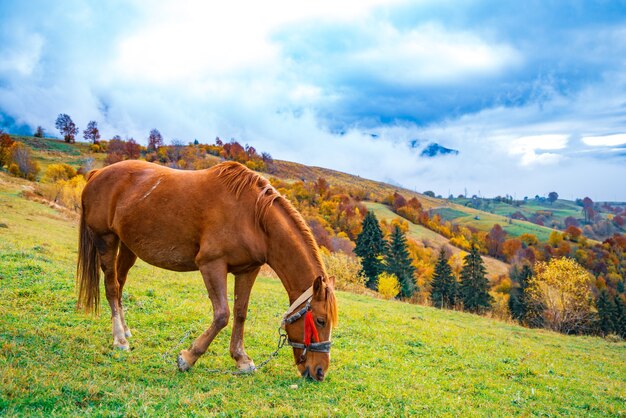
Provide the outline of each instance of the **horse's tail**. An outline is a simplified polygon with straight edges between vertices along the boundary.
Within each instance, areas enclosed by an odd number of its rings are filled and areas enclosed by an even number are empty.
[[[78,253],[77,270],[78,302],[78,307],[83,309],[87,312],[91,312],[97,313],[99,309],[100,293],[99,282],[100,284],[100,257],[95,244],[95,237],[93,231],[86,225],[84,204],[81,210]]]

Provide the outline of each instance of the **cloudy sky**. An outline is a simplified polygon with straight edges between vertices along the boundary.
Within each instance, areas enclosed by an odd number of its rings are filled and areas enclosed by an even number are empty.
[[[15,132],[40,125],[55,135],[54,120],[59,113],[69,113],[83,130],[89,120],[97,120],[105,138],[118,134],[145,143],[149,130],[157,127],[167,140],[212,142],[216,136],[248,143],[279,158],[326,167],[401,185],[419,191],[431,190],[443,195],[464,193],[488,196],[511,194],[518,198],[557,191],[564,198],[591,196],[595,200],[626,200],[626,3],[622,1],[387,1],[369,0],[229,2],[187,1],[25,1],[0,0],[0,125]],[[458,150],[460,154],[428,158],[419,155],[430,142]]]

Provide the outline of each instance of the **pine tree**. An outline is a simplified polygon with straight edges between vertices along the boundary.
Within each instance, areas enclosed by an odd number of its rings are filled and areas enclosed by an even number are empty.
[[[511,289],[509,301],[509,307],[512,317],[522,323],[525,323],[529,312],[528,299],[526,292],[530,278],[532,277],[532,270],[528,264],[524,264],[524,266],[520,269],[515,265],[511,271],[510,276],[513,281],[517,283],[517,285]]]
[[[489,282],[486,276],[486,269],[477,247],[473,243],[470,252],[465,258],[463,267],[461,273],[461,277],[459,291],[461,299],[465,310],[472,312],[481,312],[490,307],[492,299],[488,292],[489,286]]]
[[[409,252],[406,243],[406,238],[404,234],[396,224],[392,233],[390,242],[386,256],[386,266],[385,271],[396,276],[401,286],[400,296],[406,298],[410,298],[416,290],[416,286],[414,278],[415,269],[411,263]]]
[[[367,279],[366,286],[375,290],[377,286],[377,277],[383,270],[382,257],[385,251],[385,242],[377,218],[373,212],[368,211],[363,221],[362,227],[362,231],[357,237],[354,253],[361,258],[362,272]]]
[[[598,313],[598,328],[602,335],[607,335],[615,330],[614,320],[616,319],[616,307],[614,302],[609,293],[606,289],[602,289],[596,301],[596,306]]]
[[[626,305],[620,295],[616,295],[614,299],[614,305],[615,307],[613,320],[614,328],[614,332],[618,335],[625,339],[626,339]]]
[[[431,284],[431,301],[434,306],[440,308],[448,308],[453,307],[456,302],[457,296],[457,284],[448,261],[446,254],[445,249],[441,248]]]

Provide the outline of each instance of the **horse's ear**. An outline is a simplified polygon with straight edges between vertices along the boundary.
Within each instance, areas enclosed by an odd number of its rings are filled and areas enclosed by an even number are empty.
[[[322,293],[324,290],[323,282],[323,278],[322,276],[318,276],[315,280],[313,286],[313,292],[314,296],[318,299],[324,296]]]
[[[329,276],[327,279],[327,283],[334,289],[335,285],[335,276]]]

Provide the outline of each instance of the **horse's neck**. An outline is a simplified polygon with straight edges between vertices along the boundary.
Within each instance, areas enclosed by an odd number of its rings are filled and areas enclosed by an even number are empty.
[[[290,303],[294,302],[300,295],[310,287],[316,277],[325,275],[324,267],[319,260],[317,247],[307,240],[303,232],[292,220],[285,218],[288,216],[284,210],[277,210],[273,215],[268,226],[268,247],[267,262],[278,275],[289,296]]]

